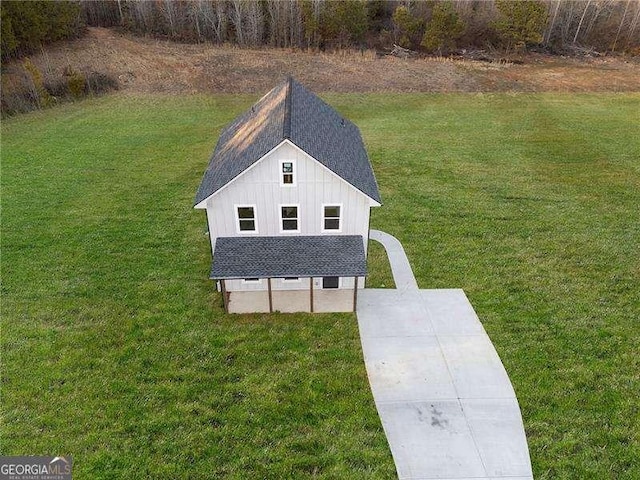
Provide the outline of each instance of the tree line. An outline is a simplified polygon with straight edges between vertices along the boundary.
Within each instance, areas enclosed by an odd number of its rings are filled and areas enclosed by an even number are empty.
[[[79,37],[84,33],[86,23],[84,17],[82,6],[79,2],[22,1],[21,1],[1,1],[0,6],[0,15],[1,25],[0,46],[3,59],[27,55],[39,49],[42,45],[61,40]]]
[[[186,42],[232,43],[242,46],[262,46],[322,49],[351,47],[384,49],[396,44],[409,49],[438,54],[447,54],[458,50],[492,47],[511,51],[540,46],[553,54],[574,47],[591,48],[604,52],[637,52],[640,47],[640,0],[449,0],[445,1],[323,0],[89,0],[70,2],[41,1],[19,2],[2,1],[2,58],[26,55],[44,43],[81,35],[86,26],[117,27],[138,35],[159,37]]]
[[[394,43],[403,47],[427,52],[445,54],[460,48],[483,48],[489,45],[501,49],[523,49],[537,44],[553,51],[576,45],[604,51],[624,52],[640,47],[640,0],[455,0],[451,1],[317,0],[192,0],[188,1],[162,0],[150,1],[102,0],[82,3],[88,25],[100,26],[120,26],[141,35],[161,36],[181,41],[196,42],[232,43],[244,46],[260,46],[312,48],[320,49],[349,47],[390,48]]]

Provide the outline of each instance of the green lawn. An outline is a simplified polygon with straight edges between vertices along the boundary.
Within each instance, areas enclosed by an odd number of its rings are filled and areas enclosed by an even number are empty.
[[[257,98],[248,96],[136,97],[112,96],[9,119],[2,125],[2,454],[72,454],[77,478],[393,478],[394,468],[368,388],[354,315],[274,315],[226,316],[207,276],[210,258],[202,213],[191,209],[193,196],[220,128]],[[508,370],[522,408],[536,479],[640,479],[640,95],[459,95],[389,94],[385,95],[330,95],[325,98],[362,128],[385,204],[372,213],[372,227],[387,231],[402,240],[421,288],[464,287]],[[392,284],[380,249],[370,251],[373,287]]]

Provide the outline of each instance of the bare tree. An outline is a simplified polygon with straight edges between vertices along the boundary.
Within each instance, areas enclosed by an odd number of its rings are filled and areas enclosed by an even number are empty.
[[[120,18],[120,24],[123,25],[124,25],[124,19],[122,7],[121,0],[117,0],[118,9]]]
[[[610,51],[614,52],[616,47],[617,42],[625,20],[629,7],[630,3],[631,5],[631,0],[627,0],[624,11],[619,24],[613,44]]]
[[[206,37],[218,43],[224,42],[227,38],[228,22],[227,3],[220,0],[214,2],[207,0],[199,0],[196,2],[198,9],[198,14],[202,21],[202,28]]]
[[[245,2],[242,0],[233,0],[232,2],[231,21],[234,26],[236,42],[241,45],[245,45],[245,39],[243,23],[244,13],[244,8]]]
[[[589,9],[591,2],[591,0],[587,0],[584,7],[582,15],[579,22],[573,39],[573,43],[575,44],[580,31],[586,14],[588,9]]]
[[[302,14],[299,0],[266,0],[266,9],[269,35],[268,40],[270,45],[280,47],[301,46],[303,37]]]
[[[556,0],[549,3],[555,3],[555,7],[553,11],[553,15],[551,17],[546,29],[544,33],[543,41],[546,46],[548,46],[549,42],[554,30],[556,21],[561,4],[561,0]]]
[[[635,45],[640,45],[640,38],[634,36],[636,29],[640,23],[640,0],[636,0],[636,11],[632,21],[630,25],[628,34],[627,38],[626,47],[627,48],[634,44],[633,40],[635,37]]]
[[[136,28],[144,33],[149,33],[153,31],[153,11],[154,5],[152,2],[138,1],[132,1],[130,10],[132,13],[133,21]]]
[[[249,44],[255,46],[262,44],[264,31],[264,19],[260,5],[257,1],[249,1],[246,6],[247,42]]]
[[[176,38],[177,9],[178,3],[173,0],[163,0],[160,6],[161,11],[169,27],[169,32],[172,38]]]
[[[569,32],[573,22],[575,11],[575,2],[571,1],[563,4],[564,8],[563,9],[562,15],[560,41],[562,44],[566,43],[566,39],[570,36]]]
[[[584,33],[583,38],[588,38],[592,31],[594,26],[599,18],[601,13],[607,11],[612,11],[611,6],[612,2],[610,0],[600,2],[596,1],[594,4],[593,12]]]
[[[282,10],[282,6],[285,2],[278,0],[267,0],[266,5],[269,21],[269,45],[279,47],[284,46],[282,30],[283,32]]]
[[[289,31],[289,46],[302,46],[302,17],[299,2],[296,0],[290,0],[288,6],[289,19],[288,23]]]
[[[198,43],[203,39],[203,32],[201,26],[202,16],[202,0],[194,1],[188,3],[188,10],[187,15],[191,23],[195,26],[196,32],[196,36]]]
[[[307,46],[316,48],[319,47],[322,41],[322,33],[321,29],[322,25],[322,13],[325,8],[325,0],[302,0],[301,7],[301,15],[303,24],[302,29]]]

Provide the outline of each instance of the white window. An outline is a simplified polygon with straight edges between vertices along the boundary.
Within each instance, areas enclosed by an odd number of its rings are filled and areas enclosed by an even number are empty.
[[[261,279],[259,278],[244,278],[246,279],[242,279],[242,284],[259,284],[261,283]]]
[[[298,205],[281,205],[280,208],[281,230],[284,233],[289,232],[294,233],[299,232],[299,221],[298,212],[299,210]]]
[[[295,171],[294,162],[291,160],[282,160],[280,163],[280,182],[281,186],[295,186]]]
[[[256,211],[255,206],[251,205],[236,205],[235,209],[237,224],[238,233],[257,233],[257,227],[255,211]]]
[[[323,217],[322,232],[341,232],[341,223],[342,205],[336,204],[323,204],[322,208],[323,210]]]
[[[282,278],[282,280],[283,283],[298,283],[300,282],[300,278],[298,277],[286,277]]]

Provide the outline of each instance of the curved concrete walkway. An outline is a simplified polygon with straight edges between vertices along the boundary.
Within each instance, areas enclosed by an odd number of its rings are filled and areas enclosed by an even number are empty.
[[[369,238],[383,245],[387,254],[391,266],[395,284],[397,289],[403,290],[408,289],[413,289],[417,290],[418,286],[402,244],[393,236],[378,230],[370,230]]]
[[[359,296],[357,314],[366,367],[375,401],[390,447],[400,479],[508,479],[521,480],[533,479],[524,429],[516,397],[506,372],[490,340],[463,291],[459,289],[419,290],[402,246],[393,236],[372,229],[370,238],[380,242],[387,251],[397,289],[365,289]]]

